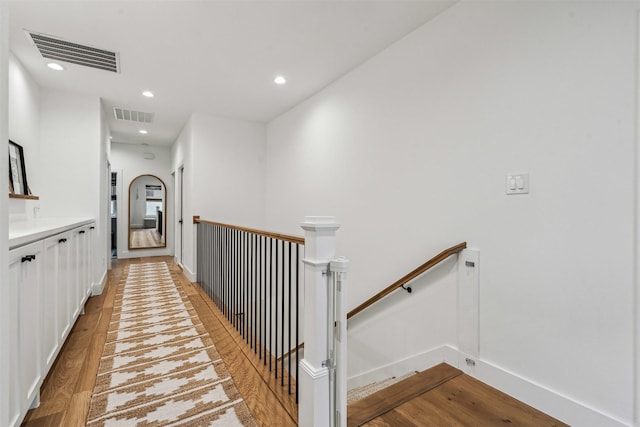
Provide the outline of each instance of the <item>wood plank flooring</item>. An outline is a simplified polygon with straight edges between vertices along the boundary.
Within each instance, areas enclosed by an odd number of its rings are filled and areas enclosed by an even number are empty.
[[[407,427],[446,426],[469,427],[493,427],[503,425],[510,425],[526,427],[558,427],[567,425],[445,364],[442,364],[418,374],[354,403],[348,407],[348,426],[385,427],[400,426]]]
[[[125,266],[131,263],[166,261],[172,271],[176,273],[174,277],[179,278],[191,300],[196,302],[201,319],[210,332],[217,330],[215,316],[203,301],[196,286],[191,285],[173,262],[173,257],[152,257],[115,261],[112,265],[104,291],[102,295],[89,298],[85,306],[85,314],[79,317],[41,388],[41,405],[27,413],[22,427],[80,427],[85,425],[100,358],[113,308],[115,292]],[[249,363],[244,364],[241,358],[232,356],[233,344],[223,335],[219,344],[213,336],[217,348],[232,375],[238,389],[243,396],[258,425],[263,426],[291,426],[295,425],[291,417],[283,407],[281,402],[269,392],[269,388],[257,374],[255,368]]]
[[[127,264],[154,261],[167,261],[175,279],[180,281],[202,321],[214,339],[217,348],[255,420],[261,426],[296,426],[297,408],[290,397],[274,380],[264,376],[264,365],[237,354],[251,352],[222,315],[206,296],[197,284],[190,283],[173,263],[172,257],[154,257],[116,261],[109,272],[107,284],[102,295],[90,298],[85,305],[85,314],[78,319],[42,387],[40,406],[28,413],[23,423],[24,427],[79,427],[84,426],[112,311],[116,288],[122,276],[124,268]],[[446,365],[406,379],[421,382],[419,386],[411,383],[401,382],[349,406],[349,426],[387,427],[406,426],[479,426],[516,425],[526,427],[553,427],[566,425],[450,367]],[[394,401],[395,409],[383,409],[384,401]],[[374,413],[366,412],[367,408],[373,409]]]
[[[39,407],[28,412],[22,426],[84,426],[89,407],[91,393],[95,382],[98,363],[106,337],[106,330],[110,319],[116,289],[126,263],[121,264],[109,271],[106,285],[102,295],[89,298],[85,305],[85,313],[78,318],[41,388],[41,402]]]
[[[406,381],[402,381],[371,395],[348,406],[348,415],[347,422],[348,426],[360,426],[369,421],[389,411],[389,408],[395,408],[450,380],[462,374],[460,370],[443,363],[435,367],[416,374]]]
[[[204,292],[196,283],[189,283],[182,274],[182,284],[201,321],[214,340],[216,348],[232,377],[237,388],[255,419],[260,425],[286,427],[297,425],[297,406],[294,401],[294,397],[289,395],[277,382],[274,378],[257,358],[252,349],[248,346]]]

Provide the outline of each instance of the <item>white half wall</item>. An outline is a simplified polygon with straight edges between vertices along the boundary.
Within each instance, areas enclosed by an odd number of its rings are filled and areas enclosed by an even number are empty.
[[[338,253],[351,259],[348,301],[350,309],[446,247],[465,241],[482,252],[479,292],[479,361],[528,381],[606,418],[614,425],[634,423],[634,274],[635,118],[638,2],[524,2],[460,2],[294,109],[267,124],[266,227],[299,234],[296,224],[306,215],[336,215],[342,226],[338,234]],[[401,353],[410,358],[417,344],[403,338],[406,333],[425,342],[455,342],[455,300],[454,279],[445,275],[415,286],[416,295],[394,295],[400,305],[375,309],[394,311],[382,333],[349,331],[349,377],[391,363]],[[530,194],[506,196],[505,176],[514,173],[530,173]],[[539,408],[571,424],[582,425],[568,409],[558,414],[546,401]],[[401,304],[418,304],[419,291],[430,295],[421,301],[430,305],[416,317]],[[536,399],[514,380],[505,391],[531,401]]]

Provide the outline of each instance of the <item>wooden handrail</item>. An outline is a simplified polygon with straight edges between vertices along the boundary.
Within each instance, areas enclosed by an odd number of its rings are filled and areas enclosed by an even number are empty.
[[[290,242],[295,244],[304,245],[305,241],[304,237],[289,235],[250,228],[226,224],[211,221],[203,220],[198,216],[193,216],[193,224],[203,223],[220,226],[228,228],[246,232],[255,234],[276,239]]]
[[[12,193],[9,193],[9,198],[19,199],[34,200],[39,200],[39,198],[38,196],[30,195],[24,195]]]
[[[302,342],[299,344],[294,348],[288,351],[281,356],[277,358],[278,363],[280,360],[285,358],[296,352],[301,350],[304,349],[305,342]]]
[[[428,270],[452,255],[456,254],[465,249],[467,245],[465,241],[443,251],[392,284],[364,302],[352,310],[347,315],[347,319],[349,319],[380,300],[389,294]]]
[[[462,242],[443,251],[392,284],[351,311],[347,315],[347,320],[380,300],[389,294],[446,259],[451,256],[460,252],[467,247],[467,242]],[[291,350],[280,357],[278,360],[286,357],[304,347],[304,342],[301,342],[296,348]]]

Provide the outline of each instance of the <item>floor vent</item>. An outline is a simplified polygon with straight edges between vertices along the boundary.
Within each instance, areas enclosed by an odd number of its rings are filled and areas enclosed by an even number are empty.
[[[28,37],[44,58],[62,61],[89,67],[104,70],[115,72],[120,72],[119,61],[119,53],[75,43],[64,40],[51,36],[25,31]]]
[[[117,107],[113,107],[114,116],[116,120],[130,121],[144,123],[153,123],[154,117],[154,113],[150,112],[144,112],[132,110],[125,109]]]

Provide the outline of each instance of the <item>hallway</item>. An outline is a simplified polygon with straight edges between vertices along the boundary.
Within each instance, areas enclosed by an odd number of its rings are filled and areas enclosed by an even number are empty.
[[[282,407],[279,401],[268,391],[268,387],[257,374],[250,364],[242,363],[245,359],[233,357],[235,344],[224,340],[224,330],[220,331],[217,318],[209,309],[198,290],[188,281],[173,262],[173,257],[149,257],[113,261],[107,284],[102,295],[91,297],[85,305],[85,314],[79,317],[41,389],[41,402],[39,408],[29,411],[22,425],[27,427],[34,426],[56,427],[84,426],[86,421],[99,362],[112,312],[116,288],[122,277],[124,267],[132,263],[155,261],[166,261],[174,278],[178,278],[196,309],[202,322],[214,339],[217,349],[228,368],[238,388],[258,425],[292,426],[296,424]],[[214,331],[218,336],[214,337]]]

